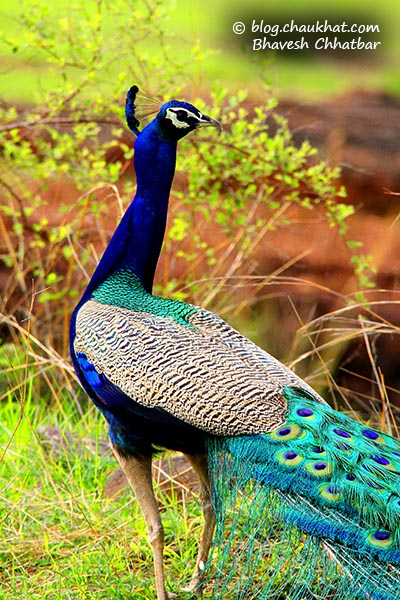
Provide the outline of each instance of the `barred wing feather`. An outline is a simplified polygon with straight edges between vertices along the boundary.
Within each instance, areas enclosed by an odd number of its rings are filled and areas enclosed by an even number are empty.
[[[77,334],[74,344],[75,352],[83,354],[94,367],[97,373],[102,374],[128,396],[143,406],[161,408],[185,422],[211,434],[227,436],[265,433],[273,430],[284,422],[287,407],[282,395],[283,385],[301,384],[301,380],[293,374],[278,380],[280,363],[273,358],[273,370],[266,359],[259,360],[244,343],[240,341],[241,336],[222,321],[211,322],[206,311],[198,316],[192,316],[186,327],[170,318],[103,304],[90,299],[81,308],[77,316]]]
[[[233,351],[251,364],[256,368],[262,368],[268,370],[268,375],[276,378],[282,386],[287,386],[300,387],[311,395],[312,398],[319,402],[326,404],[325,400],[310,386],[285,365],[245,337],[233,328],[222,319],[210,311],[196,306],[196,313],[188,319],[191,324],[198,328],[202,333],[211,337],[218,336],[222,342],[229,346]]]

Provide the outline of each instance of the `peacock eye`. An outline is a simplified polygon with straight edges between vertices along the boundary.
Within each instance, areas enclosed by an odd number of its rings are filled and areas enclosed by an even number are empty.
[[[176,113],[178,119],[182,121],[184,121],[187,116],[187,113],[183,110],[178,110]]]

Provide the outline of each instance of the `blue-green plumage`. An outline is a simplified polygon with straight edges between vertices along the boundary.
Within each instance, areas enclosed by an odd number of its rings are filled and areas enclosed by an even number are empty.
[[[171,101],[163,105],[153,121],[140,132],[136,111],[136,85],[128,93],[126,108],[127,124],[137,136],[134,161],[138,191],[114,234],[71,320],[71,353],[74,366],[85,390],[107,419],[113,448],[142,506],[153,545],[158,600],[166,600],[162,558],[162,528],[151,488],[150,456],[160,447],[184,451],[200,476],[204,505],[205,525],[191,589],[209,588],[212,598],[303,600],[318,598],[329,600],[349,600],[353,599],[394,600],[400,597],[400,443],[391,437],[359,423],[331,409],[303,380],[210,312],[191,304],[153,296],[151,292],[156,265],[164,236],[170,189],[174,173],[178,139],[202,125],[220,125],[186,102]],[[216,518],[216,536],[208,567],[204,569],[215,521],[209,505],[210,492]]]
[[[232,598],[244,598],[232,583],[237,577],[247,579],[255,564],[261,565],[267,553],[259,540],[265,537],[265,547],[269,544],[268,537],[281,530],[286,544],[278,560],[294,561],[291,567],[301,574],[302,587],[295,577],[290,586],[292,597],[303,598],[306,589],[315,593],[315,598],[333,598],[337,600],[368,597],[377,599],[394,600],[400,595],[400,465],[399,442],[393,438],[356,422],[326,406],[318,405],[300,389],[284,388],[283,393],[288,402],[287,422],[269,434],[231,438],[210,442],[209,449],[217,511],[217,543],[224,551],[217,555],[217,573],[224,573],[217,580],[213,598],[224,598],[235,589]],[[252,566],[241,556],[233,562],[227,558],[241,552],[236,539],[225,536],[234,510],[238,530],[241,512],[246,524],[251,523],[251,531],[246,540],[246,553],[250,553]],[[257,598],[276,598],[278,570],[252,588]],[[307,551],[298,552],[305,538],[293,537],[295,531],[312,536],[312,555],[307,559]],[[227,478],[220,478],[221,472],[227,472]]]
[[[248,475],[267,485],[297,497],[302,496],[311,501],[323,511],[315,522],[306,515],[288,511],[292,523],[299,524],[303,530],[322,533],[337,541],[382,559],[400,564],[400,531],[398,525],[400,513],[400,459],[397,440],[360,424],[326,406],[316,406],[314,401],[304,397],[303,391],[285,387],[284,394],[289,403],[286,423],[270,434],[250,437],[229,438],[225,443],[230,453],[247,463]],[[347,522],[347,526],[343,527],[342,516]]]
[[[178,323],[190,327],[188,319],[196,310],[192,305],[178,300],[174,300],[155,296],[146,291],[143,287],[138,277],[132,270],[122,269],[115,272],[111,275],[101,284],[94,291],[92,295],[96,301],[103,304],[116,306],[138,312],[146,312],[158,316],[171,318]]]

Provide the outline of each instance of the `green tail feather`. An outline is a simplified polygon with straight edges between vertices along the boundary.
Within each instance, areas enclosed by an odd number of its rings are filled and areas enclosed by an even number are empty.
[[[269,599],[306,600],[310,599],[345,600],[368,598],[372,600],[394,600],[400,597],[400,442],[365,426],[325,406],[314,403],[304,391],[285,388],[285,395],[289,408],[286,423],[270,434],[213,440],[209,446],[211,475],[213,482],[217,524],[214,549],[210,562],[210,584],[213,599]]]

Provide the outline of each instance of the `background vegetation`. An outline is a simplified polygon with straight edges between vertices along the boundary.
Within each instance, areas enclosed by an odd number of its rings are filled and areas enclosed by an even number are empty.
[[[377,319],[367,291],[372,284],[373,266],[357,240],[349,238],[346,222],[354,210],[338,180],[339,170],[322,161],[308,142],[296,147],[286,121],[276,115],[275,83],[288,92],[301,80],[298,95],[329,93],[354,83],[354,71],[364,84],[398,91],[398,72],[393,69],[398,37],[387,34],[386,57],[369,72],[339,64],[328,71],[324,62],[296,62],[287,57],[250,58],[233,37],[231,26],[234,20],[251,18],[251,9],[242,17],[238,6],[232,5],[232,15],[209,3],[193,2],[189,11],[184,2],[66,1],[3,3],[4,23],[0,44],[2,99],[0,105],[0,200],[2,312],[0,362],[0,434],[2,445],[0,472],[0,563],[0,598],[155,598],[144,525],[129,490],[117,501],[103,496],[104,485],[116,465],[108,451],[100,451],[107,434],[103,421],[79,388],[68,359],[68,318],[135,187],[131,165],[133,138],[124,127],[123,108],[125,92],[133,82],[160,100],[178,96],[188,98],[224,124],[225,132],[220,138],[205,132],[181,142],[168,233],[157,278],[157,292],[193,301],[218,311],[285,360],[296,358],[298,370],[320,389],[331,389],[333,398],[341,397],[330,376],[347,341],[360,335],[368,346],[369,333],[397,333],[396,327]],[[324,290],[337,298],[336,313],[303,324],[294,343],[273,311],[261,312],[259,298],[287,294],[288,287],[303,284],[285,276],[290,260],[271,273],[265,273],[257,262],[258,250],[268,243],[268,235],[281,235],[300,219],[337,228],[338,238],[352,262],[358,286],[345,298],[333,290]],[[169,577],[173,590],[187,581],[195,552],[199,518],[198,500],[171,485],[160,490],[166,512]],[[391,432],[394,424],[384,385],[377,372],[382,401],[370,418]],[[143,121],[156,104],[142,96]],[[46,445],[50,425],[62,439]],[[390,3],[381,4],[381,20],[385,21]],[[226,51],[216,49],[222,41]]]
[[[0,53],[2,66],[2,98],[16,101],[31,101],[34,90],[52,89],[59,84],[59,68],[51,68],[55,52],[64,56],[70,80],[80,81],[85,72],[90,71],[90,62],[85,59],[95,48],[88,48],[87,41],[79,32],[81,27],[88,32],[84,18],[102,33],[104,39],[117,45],[118,53],[110,63],[112,48],[107,53],[107,67],[96,81],[99,91],[114,92],[119,72],[134,73],[152,94],[160,94],[164,81],[168,91],[178,86],[177,70],[184,65],[181,82],[194,92],[207,91],[211,83],[216,81],[234,91],[244,86],[260,99],[264,96],[260,78],[272,85],[276,94],[293,95],[301,99],[319,98],[359,87],[384,90],[398,94],[400,90],[400,78],[397,67],[400,44],[397,28],[400,9],[394,0],[383,0],[378,4],[372,0],[331,0],[322,9],[319,0],[309,0],[304,6],[296,0],[270,0],[267,10],[262,0],[254,0],[244,3],[239,0],[232,0],[229,4],[207,0],[193,0],[189,4],[183,0],[161,2],[132,2],[123,9],[118,2],[114,9],[99,1],[90,0],[81,7],[78,1],[55,0],[50,7],[35,0],[25,1],[21,19],[13,1],[2,0],[3,39],[10,43],[9,48],[3,46]],[[232,34],[232,24],[240,19],[250,30],[253,19],[267,23],[283,22],[312,23],[326,18],[332,22],[367,23],[378,24],[381,32],[375,39],[382,42],[380,52],[361,54],[360,62],[353,53],[316,54],[252,53],[248,37]],[[134,71],[135,60],[144,56],[163,63],[164,69]],[[117,19],[133,43],[126,46],[117,43],[126,39],[119,37]],[[150,15],[147,32],[143,31],[143,19]],[[162,28],[162,49],[155,41]],[[103,14],[100,22],[95,21],[100,10]],[[39,30],[42,34],[34,41]],[[95,43],[93,35],[89,45]],[[72,52],[69,43],[74,45]]]

